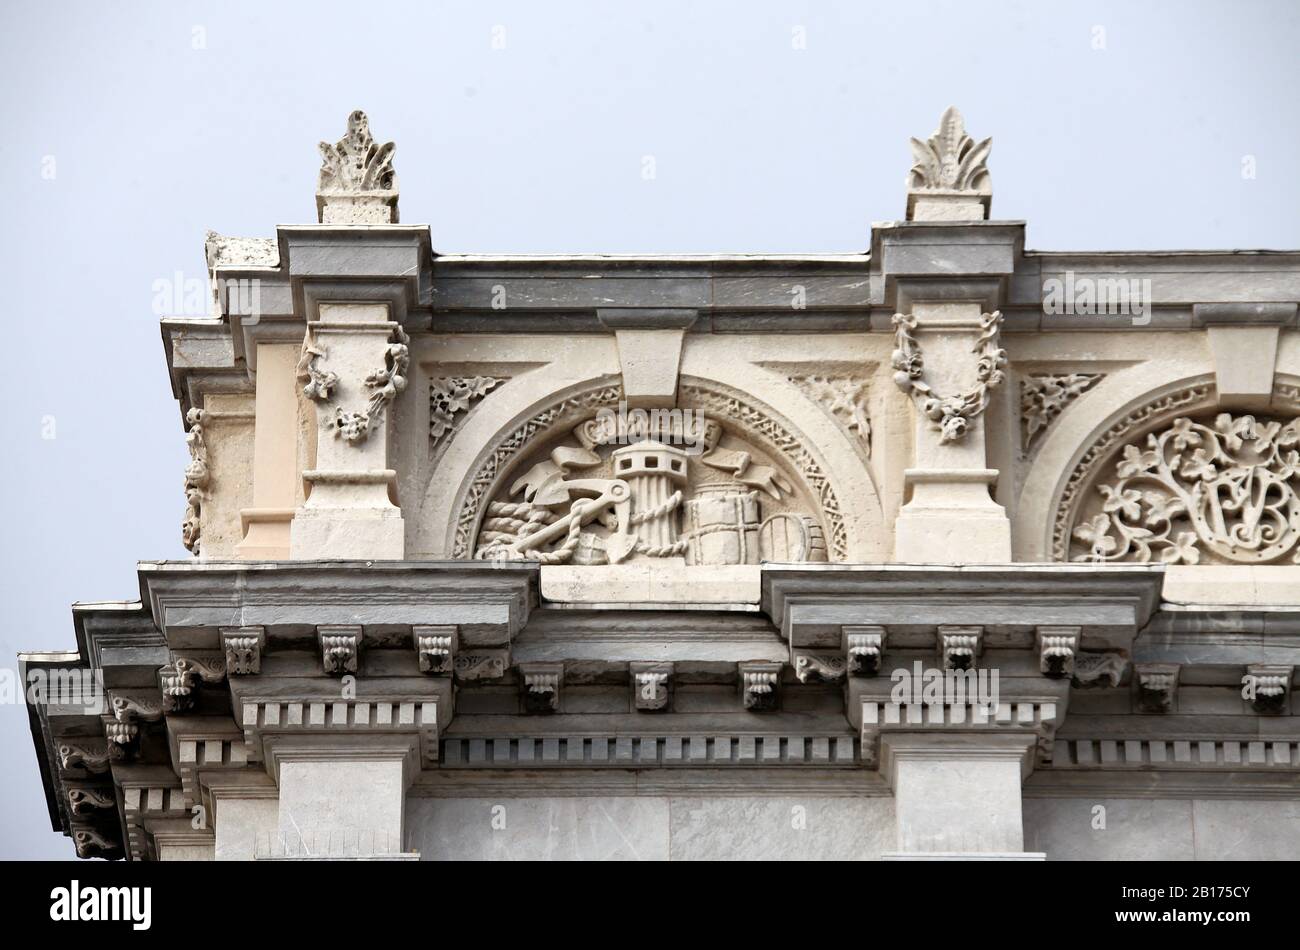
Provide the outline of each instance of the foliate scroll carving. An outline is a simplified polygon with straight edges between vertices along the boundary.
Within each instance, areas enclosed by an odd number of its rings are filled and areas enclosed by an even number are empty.
[[[453,667],[455,677],[462,681],[471,681],[502,678],[509,663],[509,652],[505,650],[480,650],[472,652],[454,652]]]
[[[1072,561],[1129,561],[1197,564],[1201,562],[1259,564],[1286,560],[1300,564],[1300,418],[1272,420],[1220,412],[1210,421],[1180,416],[1161,431],[1149,433],[1144,441],[1128,444],[1114,464],[1112,477],[1097,486],[1098,500],[1084,512],[1073,531]]]
[[[340,676],[346,673],[356,673],[358,668],[358,659],[361,645],[362,627],[353,625],[322,625],[317,627],[318,639],[322,654],[323,669],[326,673]]]
[[[1022,444],[1026,452],[1048,426],[1065,408],[1068,404],[1103,378],[1103,374],[1077,374],[1034,374],[1022,378],[1020,383],[1022,434]]]
[[[60,768],[65,771],[79,767],[93,773],[102,773],[108,771],[112,763],[124,759],[122,747],[106,739],[87,739],[60,742],[58,749]]]
[[[915,337],[918,324],[916,316],[898,313],[894,315],[895,343],[892,359],[895,383],[915,400],[923,413],[940,433],[940,442],[959,441],[965,436],[971,421],[983,413],[988,403],[990,391],[1002,383],[1007,358],[1005,350],[1000,347],[1000,328],[1003,318],[999,311],[981,315],[978,338],[972,351],[978,355],[975,385],[955,396],[938,395],[924,380],[924,363],[921,349]]]
[[[183,712],[193,708],[200,682],[217,683],[225,678],[225,664],[222,657],[193,656],[189,657],[175,657],[173,661],[158,671],[164,712]]]
[[[505,382],[504,378],[481,376],[461,377],[436,377],[430,380],[430,445],[435,452],[440,445],[449,441],[461,421],[458,417],[469,410],[472,404],[487,395],[491,390]]]
[[[71,785],[67,790],[69,809],[74,816],[87,816],[92,814],[97,810],[116,809],[117,805],[116,797],[111,787],[100,787],[84,785]]]
[[[779,685],[781,664],[770,662],[739,663],[739,673],[743,708],[750,711],[761,712],[776,710],[779,706]]]
[[[1257,664],[1249,666],[1242,680],[1242,695],[1252,706],[1256,712],[1266,714],[1280,714],[1286,711],[1287,701],[1291,688],[1293,669],[1290,665]]]
[[[1076,652],[1079,646],[1080,627],[1046,626],[1038,628],[1037,632],[1040,658],[1040,672],[1051,678],[1063,678],[1071,676],[1074,671]]]
[[[327,357],[325,349],[317,344],[309,330],[305,337],[296,370],[296,378],[302,385],[303,395],[316,402],[324,402],[330,399],[339,381],[337,374],[321,369],[316,362]]]
[[[848,673],[852,676],[874,676],[879,673],[885,645],[886,627],[876,625],[862,625],[843,627]]]
[[[864,454],[870,454],[871,430],[867,400],[867,385],[865,381],[845,375],[831,376],[807,375],[788,378],[814,401],[822,405],[841,427],[855,439]]]
[[[1205,406],[1212,398],[1212,387],[1207,383],[1198,383],[1165,394],[1134,409],[1108,428],[1084,454],[1069,477],[1061,495],[1053,521],[1052,556],[1055,560],[1067,560],[1070,554],[1071,530],[1075,523],[1077,511],[1084,500],[1085,493],[1100,466],[1105,463],[1114,449],[1144,427],[1161,424],[1178,414],[1185,414],[1196,407]],[[1293,399],[1282,394],[1286,402],[1300,405],[1300,391]]]
[[[120,841],[110,839],[93,826],[83,823],[73,823],[71,836],[75,845],[77,856],[81,858],[102,857],[120,857],[123,849]]]
[[[260,672],[261,655],[265,642],[265,630],[261,627],[221,628],[222,645],[225,653],[226,666],[231,674],[242,675],[252,675]]]
[[[977,143],[966,133],[962,117],[956,108],[949,107],[942,115],[938,129],[924,142],[914,138],[910,140],[914,163],[909,173],[908,192],[925,193],[958,194],[982,196],[991,194],[991,183],[987,163],[991,148],[990,137]]]
[[[546,564],[616,564],[636,558],[685,558],[689,564],[737,564],[773,560],[825,560],[825,539],[813,515],[790,508],[798,503],[791,483],[743,442],[725,439],[722,428],[695,411],[675,409],[599,414],[573,430],[569,441],[559,444],[512,483],[506,496],[489,504],[475,556],[484,559],[530,559]]]
[[[1128,667],[1128,661],[1121,655],[1114,653],[1075,653],[1071,685],[1077,688],[1088,688],[1106,684],[1112,688],[1119,686]]]
[[[412,629],[419,669],[422,673],[433,674],[450,674],[453,670],[453,653],[456,645],[457,629],[455,625],[441,625],[437,626],[414,626]]]
[[[187,430],[186,441],[190,457],[184,476],[184,491],[187,505],[182,526],[182,539],[186,548],[197,557],[200,552],[201,516],[202,503],[206,500],[211,481],[203,423],[205,418],[204,410],[192,407],[186,414]]]
[[[801,683],[829,683],[842,681],[846,675],[848,666],[846,657],[838,654],[797,652],[794,657],[794,668],[796,676]]]

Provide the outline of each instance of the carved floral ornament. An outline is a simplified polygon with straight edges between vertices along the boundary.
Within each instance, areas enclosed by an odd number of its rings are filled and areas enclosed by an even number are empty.
[[[526,559],[551,564],[600,565],[652,558],[680,559],[687,564],[755,564],[763,560],[814,561],[843,556],[843,527],[838,505],[815,462],[778,444],[778,455],[749,441],[752,431],[742,423],[733,434],[698,409],[630,410],[599,409],[557,438],[550,410],[535,419],[534,435],[551,428],[544,445],[525,456],[516,476],[487,499],[485,493],[469,496],[488,500],[473,555],[482,559]],[[789,463],[821,501],[820,509],[803,497],[783,471]],[[506,441],[515,455],[525,440],[521,431]],[[834,520],[829,546],[822,518]],[[493,456],[495,468],[510,456]]]
[[[334,146],[322,141],[319,146],[323,161],[319,176],[318,191],[356,192],[393,190],[395,182],[395,174],[392,163],[395,146],[392,142],[377,146],[369,130],[368,118],[363,111],[357,110],[348,115],[346,134]]]
[[[962,116],[955,108],[950,107],[943,113],[938,129],[924,142],[913,137],[910,141],[914,162],[908,181],[909,191],[983,196],[992,193],[987,163],[991,149],[991,139],[987,138],[977,144],[965,131]]]
[[[187,429],[186,442],[191,457],[184,474],[184,488],[186,507],[182,527],[182,539],[185,546],[195,556],[200,555],[201,509],[211,484],[211,478],[203,423],[205,418],[204,410],[192,407],[186,414]]]
[[[1003,318],[999,311],[981,315],[978,337],[972,351],[978,355],[975,386],[955,395],[945,396],[937,393],[924,380],[924,363],[921,348],[916,339],[917,319],[914,315],[898,313],[894,315],[895,343],[892,359],[895,383],[915,400],[921,410],[940,433],[940,442],[958,442],[965,436],[971,421],[983,413],[989,402],[988,392],[1003,382],[1007,360],[1006,351],[1000,347],[1000,329]]]
[[[1096,495],[1077,517],[1071,536],[1070,559],[1077,561],[1160,561],[1171,564],[1222,563],[1260,564],[1285,561],[1300,562],[1300,418],[1270,419],[1221,412],[1211,417],[1177,417],[1167,426],[1123,447],[1096,486]]]
[[[406,387],[409,368],[409,336],[400,325],[394,324],[389,342],[384,351],[384,365],[368,374],[363,381],[363,386],[371,392],[364,408],[352,409],[336,406],[331,426],[336,438],[341,437],[350,444],[356,445],[366,441],[372,428],[381,422],[389,406]],[[302,385],[302,394],[316,402],[327,403],[332,401],[340,384],[338,375],[321,367],[320,361],[329,359],[326,350],[317,343],[310,331],[305,337],[296,370],[296,377]]]

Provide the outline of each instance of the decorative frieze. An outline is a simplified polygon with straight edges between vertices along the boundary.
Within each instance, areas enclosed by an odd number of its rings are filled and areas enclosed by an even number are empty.
[[[987,704],[976,700],[935,703],[897,703],[866,699],[861,704],[861,752],[863,763],[872,769],[878,766],[880,733],[891,731],[988,732],[1034,733],[1037,761],[1044,763],[1052,761],[1056,732],[1061,723],[1061,712],[1055,699],[1025,699]]]
[[[1040,672],[1051,678],[1065,678],[1074,675],[1075,655],[1079,647],[1081,628],[1076,626],[1040,626],[1037,630],[1037,636],[1040,661]]]
[[[850,735],[813,735],[794,733],[735,733],[711,731],[669,734],[605,735],[575,735],[459,737],[443,740],[442,768],[500,769],[665,767],[754,767],[759,768],[858,767],[857,740]]]
[[[885,647],[886,630],[884,626],[871,625],[843,626],[843,634],[847,660],[847,669],[850,676],[874,676],[879,673]]]
[[[1289,665],[1257,664],[1249,666],[1242,679],[1242,695],[1257,713],[1274,715],[1286,712],[1292,679],[1293,667]]]
[[[633,690],[633,708],[638,711],[656,712],[665,710],[669,707],[671,679],[674,664],[659,662],[632,662],[630,668]]]
[[[321,650],[323,667],[326,674],[342,676],[346,673],[357,673],[362,636],[362,627],[358,625],[320,625],[317,629],[318,642]]]
[[[1181,666],[1173,664],[1143,663],[1134,665],[1138,686],[1138,701],[1141,712],[1149,713],[1167,713],[1173,711]]]
[[[441,718],[438,713],[439,698],[430,695],[398,696],[379,698],[311,697],[293,699],[247,696],[238,701],[248,761],[261,761],[263,757],[262,738],[269,736],[327,734],[387,735],[409,733],[419,735],[422,761],[428,765],[438,760],[438,741]]]
[[[1251,739],[1184,738],[1173,736],[1163,738],[1119,737],[1057,740],[1050,765],[1052,769],[1179,769],[1244,771],[1254,769],[1300,771],[1300,743],[1292,737]]]
[[[540,662],[519,665],[523,711],[530,714],[551,714],[560,711],[561,691],[564,670],[562,663]]]
[[[265,628],[258,626],[253,627],[237,627],[221,628],[220,633],[228,671],[235,675],[247,675],[260,673],[262,651],[265,645]]]
[[[453,654],[456,648],[457,630],[456,625],[416,625],[411,628],[420,672],[433,675],[450,675],[453,670]]]
[[[983,413],[988,404],[989,391],[1002,384],[1007,359],[1005,350],[1000,347],[1000,328],[1003,318],[1000,312],[981,314],[978,337],[972,351],[978,355],[975,385],[955,395],[944,396],[936,392],[924,379],[924,363],[921,348],[915,336],[919,321],[914,315],[898,313],[894,315],[895,347],[891,360],[895,383],[916,402],[921,411],[940,434],[940,443],[954,442],[963,439],[972,421]]]
[[[778,709],[780,704],[779,688],[782,664],[773,662],[749,662],[739,664],[738,670],[743,709],[754,712],[769,712]]]
[[[938,643],[942,669],[959,671],[974,669],[982,648],[983,628],[978,626],[940,625],[938,629]]]

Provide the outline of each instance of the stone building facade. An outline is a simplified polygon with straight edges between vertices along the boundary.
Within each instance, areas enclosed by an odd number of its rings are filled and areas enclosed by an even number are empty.
[[[874,225],[867,254],[499,257],[434,253],[427,227],[399,224],[392,144],[377,145],[358,111],[338,144],[322,144],[317,223],[277,227],[274,238],[207,237],[212,316],[162,320],[163,345],[189,448],[183,534],[193,560],[140,562],[138,600],[74,605],[75,651],[21,656],[25,678],[52,687],[28,697],[32,731],[52,822],[83,855],[145,859],[416,858],[1277,858],[1300,851],[1300,722],[1292,690],[1300,633],[1300,251],[1038,253],[1024,248],[1024,222],[991,219],[990,142],[974,142],[951,109],[928,140],[914,139],[904,221]]]

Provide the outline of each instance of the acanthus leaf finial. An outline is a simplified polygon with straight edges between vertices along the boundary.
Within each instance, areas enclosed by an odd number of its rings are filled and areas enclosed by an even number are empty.
[[[987,162],[991,149],[991,137],[976,143],[966,132],[962,117],[955,107],[949,107],[942,115],[938,128],[925,142],[913,137],[910,141],[914,162],[908,177],[907,219],[919,221],[949,221],[982,220],[988,217],[992,191]]]
[[[389,224],[398,222],[398,185],[392,162],[395,146],[393,141],[377,146],[369,130],[368,118],[362,110],[355,110],[348,117],[346,134],[334,145],[322,141],[319,146],[322,157],[317,189],[318,220],[324,224]]]

